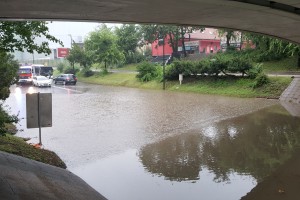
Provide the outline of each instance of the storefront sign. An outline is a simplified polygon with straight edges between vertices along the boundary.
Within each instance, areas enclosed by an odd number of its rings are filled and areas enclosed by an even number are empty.
[[[68,56],[69,54],[69,49],[67,48],[58,48],[57,51],[57,57],[60,58],[64,58]]]
[[[183,43],[186,45],[184,46],[199,46],[199,41],[187,41]]]

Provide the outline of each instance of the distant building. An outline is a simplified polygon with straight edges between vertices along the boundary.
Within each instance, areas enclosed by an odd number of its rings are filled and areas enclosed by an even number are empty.
[[[18,63],[25,64],[41,64],[48,65],[50,61],[61,60],[65,58],[68,54],[70,47],[74,44],[79,45],[77,46],[83,47],[83,41],[81,36],[76,36],[78,37],[73,38],[69,35],[64,35],[60,36],[55,36],[57,39],[62,40],[65,47],[63,47],[59,44],[50,42],[50,46],[51,52],[49,55],[42,54],[36,53],[38,52],[30,53],[26,51],[22,52],[20,51],[16,51],[12,54],[16,57],[14,58],[20,62]],[[38,44],[40,44],[46,40],[45,38],[36,38],[35,41]]]
[[[192,33],[185,34],[184,43],[185,49],[187,54],[199,55],[202,54],[210,54],[215,53],[221,50],[221,39],[218,35],[217,29],[207,28],[203,31],[196,31]],[[165,42],[164,46],[159,44],[157,40],[152,43],[152,56],[154,57],[159,56],[159,57],[163,56],[163,52],[166,57],[170,55],[172,55],[173,51],[171,47],[168,43],[168,39],[166,39]],[[182,41],[179,41],[178,46],[178,52],[182,54],[184,53],[183,48]]]

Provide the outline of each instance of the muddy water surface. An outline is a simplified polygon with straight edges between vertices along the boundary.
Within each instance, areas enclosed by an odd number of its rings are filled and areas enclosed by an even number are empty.
[[[52,92],[53,98],[53,127],[42,129],[44,147],[54,151],[66,162],[68,169],[78,175],[109,199],[220,199],[239,199],[244,196],[261,181],[279,166],[287,160],[299,143],[300,122],[299,118],[293,117],[275,100],[255,99],[244,99],[193,94],[142,90],[124,88],[96,86],[79,83],[77,86],[65,86],[42,90],[46,88],[37,89],[41,92]],[[20,109],[20,117],[24,116],[25,94],[29,88],[12,88],[12,93],[7,102],[14,112]],[[20,124],[25,130],[17,135],[25,137],[32,137],[33,142],[37,141],[38,129],[26,129],[24,119]]]

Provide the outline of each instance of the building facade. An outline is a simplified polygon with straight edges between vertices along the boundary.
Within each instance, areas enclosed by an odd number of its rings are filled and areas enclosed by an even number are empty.
[[[184,41],[184,45],[186,53],[192,55],[206,55],[216,53],[221,50],[221,39],[218,35],[217,29],[207,28],[203,31],[197,31],[193,33],[185,34]],[[155,57],[168,56],[172,55],[173,51],[172,47],[168,44],[168,42],[169,38],[165,38],[164,44],[160,44],[157,40],[152,43],[152,56]],[[178,50],[177,48],[178,53],[183,54],[183,49],[182,41],[179,41],[178,46]]]

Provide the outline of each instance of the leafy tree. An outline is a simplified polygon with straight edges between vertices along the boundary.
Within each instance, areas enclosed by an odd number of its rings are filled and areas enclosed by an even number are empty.
[[[238,36],[237,32],[234,31],[229,29],[218,29],[219,36],[221,37],[225,36],[226,38],[226,47],[227,49],[230,48],[230,41],[232,40],[236,40]]]
[[[172,47],[173,53],[177,53],[178,51],[178,45],[181,40],[183,47],[183,51],[186,58],[186,52],[184,48],[184,37],[186,33],[191,33],[196,30],[203,30],[205,29],[198,26],[184,26],[164,25],[152,24],[150,25],[142,25],[141,27],[141,31],[143,35],[144,40],[148,43],[152,43],[156,40],[161,39],[168,39],[167,43]]]
[[[0,51],[0,61],[1,59],[0,66],[0,100],[4,100],[9,97],[10,92],[9,87],[17,81],[17,72],[19,67],[18,63],[14,58],[12,55],[5,53],[7,52]]]
[[[104,63],[106,69],[108,64],[116,64],[124,62],[125,58],[124,54],[120,51],[117,45],[117,38],[113,31],[104,24],[103,25],[99,27],[100,28],[90,33],[88,37],[85,41],[85,47],[86,51],[90,53],[93,62]]]
[[[297,55],[298,57],[298,67],[300,67],[300,47],[298,44],[294,44],[280,39],[274,38],[267,36],[249,33],[247,33],[246,35],[245,33],[245,38],[255,44],[256,48],[260,53],[259,61],[265,61],[284,58],[285,57]]]
[[[141,37],[140,26],[132,24],[124,24],[119,28],[117,27],[115,31],[117,38],[117,44],[121,51],[122,50],[123,51],[126,59],[127,64],[128,63],[132,62],[132,58],[131,60],[132,55],[135,55],[137,47],[139,46],[139,42],[141,41]]]
[[[33,53],[35,51],[38,53],[43,53],[50,54],[51,52],[48,41],[52,41],[53,42],[62,44],[62,42],[49,34],[48,31],[48,27],[46,26],[47,22],[35,21],[21,21],[17,22],[7,21],[2,21],[0,24],[0,50],[6,52],[13,52],[16,50],[20,51],[24,51],[25,48],[29,53]],[[34,39],[39,37],[45,37],[45,41],[40,44],[37,44]]]
[[[75,44],[74,44],[71,49],[69,54],[67,58],[68,61],[74,65],[74,63],[79,63],[82,67],[87,68],[92,64],[92,62],[89,54],[84,49],[79,46]]]

